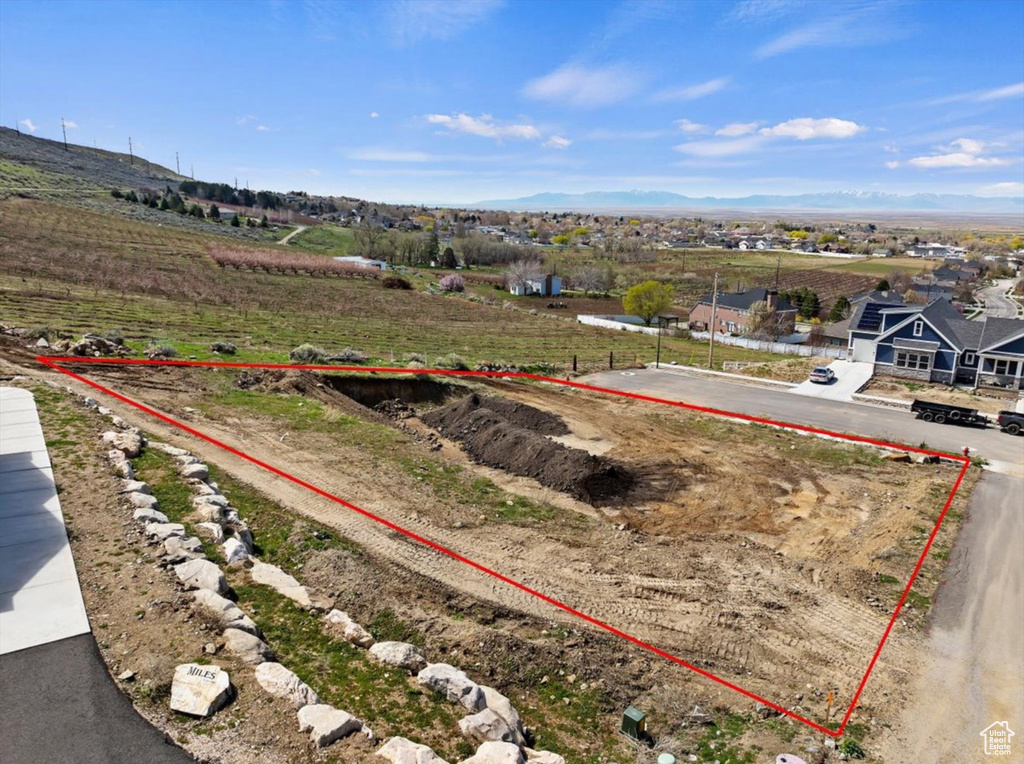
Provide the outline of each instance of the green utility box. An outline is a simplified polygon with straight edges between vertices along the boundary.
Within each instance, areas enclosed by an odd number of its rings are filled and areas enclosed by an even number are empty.
[[[630,706],[625,711],[623,715],[622,724],[620,732],[636,740],[643,740],[646,736],[646,714],[635,707]]]

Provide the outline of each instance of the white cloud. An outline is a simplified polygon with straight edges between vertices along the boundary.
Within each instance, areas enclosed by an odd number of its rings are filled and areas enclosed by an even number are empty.
[[[70,129],[74,130],[79,128],[79,125],[75,122],[71,120],[63,120],[63,124],[66,129]]]
[[[38,128],[31,119],[20,120],[18,124],[23,126],[31,133],[35,133]]]
[[[827,9],[822,16],[781,35],[759,47],[755,52],[755,58],[762,59],[809,47],[857,47],[884,43],[905,37],[915,31],[909,23],[892,17],[899,4],[883,2],[879,0],[835,0],[829,3],[816,3],[815,7]]]
[[[1024,81],[1002,87],[991,89],[966,92],[938,98],[923,102],[925,105],[934,106],[957,102],[986,102],[1010,98],[1018,98],[1024,95]]]
[[[255,129],[259,132],[267,132],[271,131],[271,128],[265,125],[259,124]]]
[[[900,166],[900,162],[896,160],[891,161],[886,161],[885,166],[889,169],[896,169]]]
[[[660,90],[652,95],[651,100],[658,102],[687,101],[693,100],[708,96],[725,88],[730,82],[729,78],[718,78],[691,85]]]
[[[981,187],[980,192],[987,195],[1018,196],[1024,195],[1024,183],[1015,181],[1013,182],[1000,182]]]
[[[749,153],[758,149],[765,143],[766,139],[759,135],[751,135],[743,137],[724,140],[708,140],[692,141],[674,146],[675,150],[694,157],[711,158],[725,157],[740,154]]]
[[[900,153],[900,149],[896,144],[892,143],[888,143],[883,145],[883,150],[887,153],[896,154]]]
[[[953,141],[947,146],[941,147],[934,155],[920,156],[908,160],[908,164],[921,169],[964,168],[976,168],[1005,166],[1011,164],[1011,160],[1001,157],[983,156],[991,146],[977,139],[960,138]]]
[[[558,135],[553,135],[541,145],[544,147],[563,150],[569,147],[573,142],[572,140]]]
[[[501,0],[394,0],[389,4],[387,16],[387,27],[394,42],[400,45],[413,44],[424,38],[443,40],[451,39],[477,24],[485,21],[505,4]]]
[[[702,124],[696,123],[684,118],[677,121],[675,124],[680,131],[688,133],[692,133],[703,132],[707,130],[707,126]]]
[[[814,119],[810,118],[798,118],[783,122],[770,128],[763,128],[759,131],[761,135],[772,137],[790,137],[799,140],[822,138],[843,139],[855,136],[868,128],[854,122],[835,118]]]
[[[743,21],[764,20],[777,18],[792,12],[804,4],[804,0],[743,0],[736,5],[731,14],[732,18]]]
[[[442,127],[451,132],[465,133],[498,140],[509,139],[536,140],[541,137],[540,131],[532,125],[527,123],[515,124],[500,124],[495,121],[492,116],[485,114],[478,117],[473,117],[464,113],[459,113],[454,115],[432,114],[425,116],[428,122]]]
[[[375,119],[379,117],[380,116],[378,112],[374,111],[372,111],[369,115],[370,119]]]
[[[753,133],[761,123],[759,122],[750,122],[748,123],[730,123],[714,132],[716,136],[731,137],[737,137]]]
[[[615,64],[602,67],[590,68],[575,64],[567,64],[550,73],[530,81],[522,89],[523,95],[533,99],[566,104],[582,108],[593,108],[605,106],[618,102],[636,93],[643,80],[642,75],[634,69],[623,64]]]

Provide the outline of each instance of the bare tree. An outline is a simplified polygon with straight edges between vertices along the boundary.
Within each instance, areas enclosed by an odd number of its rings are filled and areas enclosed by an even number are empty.
[[[572,283],[575,288],[583,291],[585,296],[592,292],[607,292],[612,283],[612,276],[610,269],[591,264],[582,266],[574,271],[572,275]]]
[[[384,228],[371,222],[368,217],[364,217],[360,224],[354,230],[354,239],[359,252],[362,256],[374,259],[384,252],[385,238],[386,232]]]
[[[543,266],[539,261],[531,260],[516,260],[509,265],[508,272],[508,284],[510,289],[517,287],[525,289],[528,282],[536,280],[542,277],[543,273]]]
[[[782,337],[785,332],[781,315],[765,301],[759,301],[752,304],[748,312],[748,320],[745,333],[753,339],[775,341]]]

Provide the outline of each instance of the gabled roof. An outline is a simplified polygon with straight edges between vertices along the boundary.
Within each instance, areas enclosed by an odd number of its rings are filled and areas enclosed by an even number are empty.
[[[717,304],[722,307],[726,307],[744,311],[749,309],[755,302],[767,301],[769,290],[762,288],[755,288],[745,292],[735,293],[722,293],[718,295]],[[778,299],[776,305],[776,312],[796,311],[795,307],[786,300]],[[711,305],[713,299],[713,295],[707,295],[699,301]]]
[[[989,317],[984,322],[984,329],[979,342],[979,352],[988,351],[1002,344],[1019,335],[1024,335],[1024,321],[1018,319]]]

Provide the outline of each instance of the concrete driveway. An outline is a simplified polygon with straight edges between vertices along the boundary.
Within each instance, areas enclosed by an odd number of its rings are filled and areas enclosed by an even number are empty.
[[[825,399],[843,401],[852,401],[852,395],[862,388],[871,378],[874,364],[841,360],[837,360],[828,365],[832,369],[836,376],[834,380],[828,384],[814,383],[807,380],[787,392],[794,394]]]

